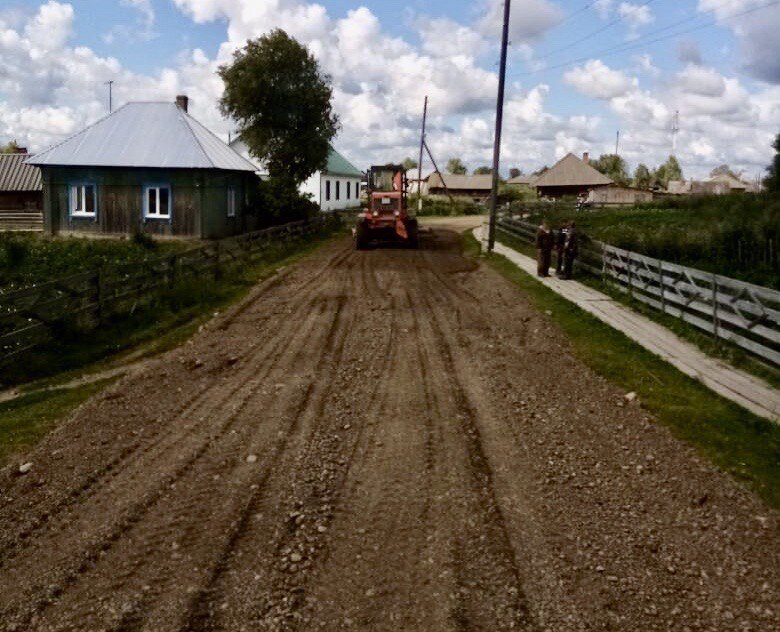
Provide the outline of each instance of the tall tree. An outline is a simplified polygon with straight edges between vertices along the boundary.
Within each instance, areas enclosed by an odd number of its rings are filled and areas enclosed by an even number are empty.
[[[780,192],[780,133],[778,133],[772,146],[775,151],[773,161],[767,168],[768,175],[763,181],[764,186],[768,191],[775,192]]]
[[[617,184],[625,185],[629,184],[630,180],[627,171],[627,167],[623,158],[616,154],[603,154],[595,161],[591,161],[591,166],[610,178]]]
[[[676,181],[683,180],[683,175],[682,170],[675,156],[670,155],[666,162],[658,167],[653,174],[654,183],[659,186],[667,189],[669,181]]]
[[[248,42],[245,47],[236,51],[231,64],[220,66],[218,73],[224,82],[225,90],[220,102],[221,113],[237,121],[242,139],[252,155],[266,164],[271,176],[301,182],[326,165],[330,142],[338,130],[338,117],[333,113],[331,101],[332,93],[330,78],[320,71],[317,61],[307,49],[281,29],[276,29],[261,37]]]
[[[20,147],[16,140],[12,140],[5,145],[0,145],[0,153],[16,153]]]
[[[467,168],[459,158],[450,158],[447,163],[447,167],[446,168],[448,172],[454,175],[465,175],[467,172]]]
[[[402,163],[403,168],[407,171],[414,169],[418,167],[418,162],[410,157],[406,157]]]
[[[481,166],[476,168],[473,172],[474,175],[488,175],[492,174],[492,168],[488,166]]]
[[[514,167],[509,169],[509,173],[510,179],[516,178],[522,175],[523,175],[523,171],[518,168]]]
[[[740,175],[735,172],[726,164],[722,164],[711,170],[710,175],[712,177],[720,175],[727,175],[739,179]]]
[[[633,176],[633,186],[639,188],[645,189],[650,188],[652,181],[652,175],[648,167],[644,164],[640,163],[635,170]]]

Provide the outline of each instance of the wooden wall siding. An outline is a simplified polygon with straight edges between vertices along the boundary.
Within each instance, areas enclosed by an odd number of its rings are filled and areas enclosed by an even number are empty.
[[[19,191],[0,191],[0,210],[42,210],[43,206],[43,195],[41,191],[33,191],[29,192]]]
[[[130,234],[141,231],[152,235],[215,238],[226,237],[250,230],[257,224],[245,217],[244,201],[247,188],[255,174],[239,172],[225,172],[214,170],[177,170],[70,168],[44,168],[44,179],[48,187],[47,232],[64,232],[114,234]],[[171,184],[173,209],[172,219],[144,219],[143,214],[143,186],[153,184]],[[97,185],[98,211],[96,218],[72,218],[69,209],[69,185],[78,182],[93,182]],[[227,191],[230,186],[235,187],[237,203],[236,218],[227,218]]]

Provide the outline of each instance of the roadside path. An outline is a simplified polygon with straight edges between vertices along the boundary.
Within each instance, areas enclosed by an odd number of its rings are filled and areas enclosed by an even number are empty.
[[[762,380],[706,354],[693,345],[683,340],[667,329],[596,290],[575,281],[563,281],[555,277],[541,278],[536,277],[536,260],[497,242],[494,251],[507,258],[524,271],[560,295],[607,324],[623,333],[646,349],[668,362],[685,374],[699,381],[716,393],[736,403],[757,415],[780,423],[780,392]],[[475,237],[481,241],[483,228],[479,227],[474,230]]]

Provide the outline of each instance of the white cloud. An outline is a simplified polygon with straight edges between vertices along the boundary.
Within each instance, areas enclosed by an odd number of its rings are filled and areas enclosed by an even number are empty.
[[[639,84],[636,78],[630,78],[622,72],[611,69],[599,60],[587,60],[584,65],[572,68],[563,75],[564,81],[584,95],[599,99],[611,99],[624,94]]]
[[[643,73],[650,77],[658,77],[661,73],[660,69],[654,65],[651,54],[644,54],[638,55],[633,57],[637,67],[638,72]]]
[[[764,0],[699,0],[698,7],[699,11],[714,12],[719,23],[731,29],[738,38],[744,66],[754,77],[766,82],[776,84],[780,83],[780,50],[777,45],[780,28],[780,5],[768,3]]]
[[[487,45],[484,38],[477,32],[471,28],[460,24],[447,18],[419,18],[415,25],[422,43],[422,51],[434,57],[452,57],[464,55],[471,56],[476,56],[483,52]]]
[[[510,38],[513,45],[517,45],[538,40],[548,30],[560,22],[564,16],[563,11],[557,6],[545,0],[524,0],[523,4],[515,4],[510,13]],[[479,24],[480,31],[495,41],[500,32],[503,22],[504,1],[500,0],[488,0],[485,13]]]
[[[115,26],[103,35],[103,39],[106,43],[111,44],[118,40],[123,40],[131,42],[142,41],[149,41],[156,38],[160,35],[154,31],[154,27],[156,19],[156,15],[150,0],[120,0],[120,5],[136,10],[139,14],[136,23],[132,25],[122,23]]]
[[[617,9],[618,14],[629,26],[629,37],[635,37],[639,28],[653,22],[654,18],[648,5],[644,4],[640,5],[627,2],[621,2]]]

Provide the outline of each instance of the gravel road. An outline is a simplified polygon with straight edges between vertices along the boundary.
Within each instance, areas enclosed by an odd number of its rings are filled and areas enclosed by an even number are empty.
[[[34,466],[22,476],[15,466],[0,472],[0,630],[204,631],[209,630],[767,630],[780,628],[778,515],[675,439],[640,406],[575,360],[563,335],[501,276],[462,257],[457,234],[439,226],[424,236],[420,252],[383,248],[355,253],[346,239],[327,246],[258,287],[243,304],[215,318],[190,343],[155,360],[84,405],[24,458]]]

